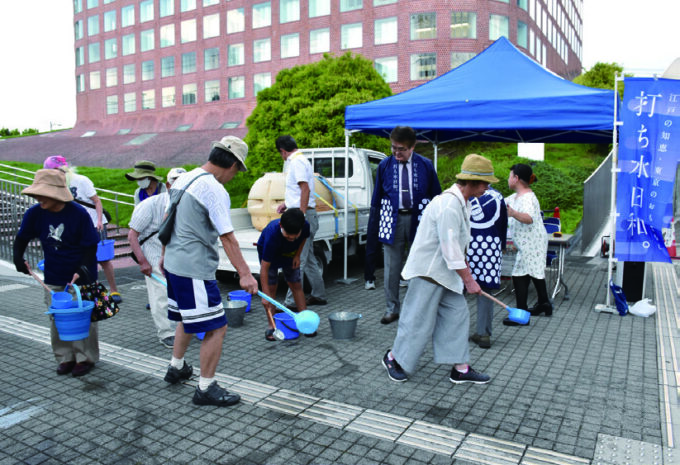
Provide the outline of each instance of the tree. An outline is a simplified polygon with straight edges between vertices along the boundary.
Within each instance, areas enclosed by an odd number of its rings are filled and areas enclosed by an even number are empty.
[[[268,171],[280,171],[283,162],[275,148],[275,140],[280,135],[291,134],[301,148],[344,146],[344,112],[347,105],[356,104],[386,97],[392,94],[390,87],[374,68],[371,61],[361,56],[349,52],[339,57],[326,54],[321,61],[281,70],[272,86],[259,92],[257,96],[257,105],[247,120],[248,133],[245,140],[249,147],[248,166],[248,176],[250,183]],[[390,148],[388,139],[362,134],[351,137],[353,144],[386,152]]]
[[[615,86],[615,73],[622,74],[624,67],[616,63],[604,63],[598,62],[589,70],[573,79],[573,83],[595,88],[609,89],[613,90]],[[623,95],[623,84],[621,81],[618,86],[621,98]],[[625,74],[626,78],[632,76],[631,74]]]

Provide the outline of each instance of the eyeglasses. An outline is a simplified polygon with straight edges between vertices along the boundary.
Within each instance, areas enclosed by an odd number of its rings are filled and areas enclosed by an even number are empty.
[[[392,145],[391,147],[391,151],[394,153],[397,153],[406,152],[410,150],[408,147],[397,147]]]

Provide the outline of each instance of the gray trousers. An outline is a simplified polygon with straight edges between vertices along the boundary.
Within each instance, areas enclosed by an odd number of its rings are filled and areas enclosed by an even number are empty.
[[[318,217],[315,209],[308,209],[304,217],[310,225],[310,236],[306,241],[301,254],[301,262],[300,266],[302,283],[304,284],[304,277],[306,274],[311,286],[311,296],[315,297],[319,299],[326,300],[325,285],[323,279],[323,268],[313,251],[314,237],[319,228],[318,221]],[[285,299],[285,305],[290,306],[295,305],[292,293],[289,287]]]
[[[465,297],[437,284],[418,278],[412,278],[409,283],[398,325],[397,333],[392,349],[393,356],[407,373],[413,373],[428,342],[432,341],[434,358],[434,362],[440,364],[459,364],[468,363],[470,358],[468,337],[470,316]]]
[[[384,288],[386,303],[386,314],[400,313],[399,287],[402,271],[406,256],[406,248],[409,243],[409,238],[411,226],[411,214],[399,214],[394,235],[394,240],[392,244],[384,244]]]
[[[487,335],[491,337],[492,333],[493,307],[494,303],[489,299],[478,294],[477,299],[477,312],[476,333],[481,336]],[[483,287],[482,290],[488,293],[493,290]]]
[[[145,276],[148,296],[152,318],[157,329],[157,336],[160,341],[168,337],[174,336],[177,323],[168,319],[168,303],[167,290],[166,286],[150,277]],[[158,276],[163,277],[163,271],[156,265],[152,267],[152,272]]]
[[[62,341],[59,337],[54,321],[54,317],[50,315],[51,324],[50,329],[51,346],[56,360],[59,364],[66,362],[74,361],[77,363],[86,362],[95,363],[99,361],[98,331],[97,322],[90,323],[90,332],[86,339],[75,341]],[[44,300],[47,308],[51,305],[51,294],[45,290],[44,295]],[[63,291],[65,286],[48,285],[49,288],[55,291]],[[73,289],[69,288],[70,292],[75,295]]]

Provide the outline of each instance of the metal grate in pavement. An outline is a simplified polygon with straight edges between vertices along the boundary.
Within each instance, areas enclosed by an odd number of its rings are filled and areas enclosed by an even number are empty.
[[[499,465],[518,465],[525,451],[525,445],[508,441],[491,438],[475,434],[470,434],[453,456],[454,458],[467,460],[475,463]]]
[[[538,448],[528,447],[520,464],[521,465],[588,465],[592,462],[586,459],[567,455],[556,452]]]
[[[416,421],[398,438],[397,442],[418,448],[425,449],[432,452],[443,454],[450,456],[455,452],[464,440],[466,433],[462,431],[442,426],[435,425],[420,421]]]
[[[367,434],[389,440],[396,441],[405,431],[407,427],[413,423],[412,419],[393,415],[373,410],[365,410],[362,414],[355,418],[345,429],[356,432]]]
[[[343,428],[363,412],[363,409],[355,406],[335,402],[323,399],[320,400],[300,414],[301,417],[317,422],[327,424],[339,428]]]

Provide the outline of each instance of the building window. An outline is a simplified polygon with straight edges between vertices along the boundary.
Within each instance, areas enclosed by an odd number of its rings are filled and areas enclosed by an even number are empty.
[[[134,25],[135,21],[134,9],[134,5],[129,5],[121,8],[121,27],[126,27]]]
[[[196,52],[189,52],[181,54],[182,64],[182,74],[186,74],[196,72]]]
[[[228,59],[227,66],[236,66],[244,64],[244,43],[238,43],[236,44],[230,44],[228,47]]]
[[[94,8],[98,6],[98,0],[87,0],[87,8],[89,9]]]
[[[181,0],[180,3],[180,12],[184,12],[194,10],[196,9],[196,0]]]
[[[309,18],[314,17],[325,16],[330,15],[331,8],[330,4],[330,0],[309,0]]]
[[[127,84],[134,83],[136,79],[135,76],[135,65],[134,63],[132,64],[127,64],[123,66],[123,84]]]
[[[362,47],[362,23],[353,23],[351,24],[346,24],[341,26],[341,49],[359,48]]]
[[[79,40],[83,38],[83,20],[79,20],[74,23],[74,36],[75,40]]]
[[[267,61],[271,60],[271,38],[266,38],[253,41],[253,60],[255,63],[260,62]]]
[[[104,13],[103,17],[104,21],[104,32],[112,31],[116,29],[116,10],[112,10]]]
[[[281,58],[295,57],[299,56],[299,33],[295,33],[293,34],[287,34],[281,36]]]
[[[220,80],[210,80],[205,82],[205,102],[220,101]]]
[[[219,4],[219,0],[203,0],[203,7],[210,6],[214,5]]]
[[[352,11],[353,10],[361,9],[363,5],[362,4],[362,0],[340,0],[340,12]]]
[[[203,38],[205,39],[219,36],[220,32],[220,25],[219,14],[212,14],[214,15],[203,16]]]
[[[526,11],[528,10],[528,1],[526,0],[517,0],[517,6]]]
[[[397,17],[392,17],[388,18],[383,18],[374,21],[374,44],[376,45],[392,43],[397,43]]]
[[[476,31],[477,30],[476,23],[476,12],[457,12],[455,11],[451,13],[451,38],[462,38],[475,39],[477,38]]]
[[[106,69],[106,87],[113,87],[118,85],[118,80],[117,69],[115,66],[114,68],[110,68]]]
[[[95,63],[100,61],[100,43],[98,42],[94,42],[96,43],[92,43],[88,44],[88,62],[91,63]]]
[[[436,53],[422,53],[420,54],[415,54],[411,55],[410,78],[413,81],[433,79],[436,75]]]
[[[255,97],[261,90],[271,87],[271,73],[267,72],[265,73],[258,73],[253,75],[253,93]]]
[[[494,41],[502,36],[509,37],[509,20],[507,16],[491,14],[489,18],[489,39]]]
[[[143,52],[153,50],[155,46],[154,41],[154,32],[153,28],[148,30],[140,31],[140,51]]]
[[[237,76],[228,78],[228,98],[232,99],[245,98],[245,80],[244,76]]]
[[[99,89],[101,86],[101,72],[99,71],[92,71],[89,78],[90,84],[90,89],[93,90]]]
[[[467,61],[473,58],[477,54],[470,52],[451,52],[451,69],[455,68],[461,65]]]
[[[198,103],[197,102],[197,84],[193,83],[189,84],[184,84],[182,91],[182,105],[194,104]]]
[[[108,4],[113,2],[116,0],[104,0],[103,3],[104,4]]]
[[[244,31],[245,27],[245,21],[244,8],[236,8],[238,9],[227,10],[227,34],[233,33],[240,32]]]
[[[398,60],[396,56],[380,58],[375,59],[375,68],[387,83],[397,82],[398,76]]]
[[[219,50],[218,46],[213,48],[209,48],[204,50],[204,70],[208,70],[217,69],[219,66]]]
[[[526,49],[528,45],[528,31],[527,24],[518,20],[517,27],[517,45],[522,47]]]
[[[300,5],[299,0],[280,0],[280,23],[284,23],[298,21],[300,18]]]
[[[135,34],[130,34],[122,36],[122,55],[124,56],[136,53],[135,52]]]
[[[142,110],[155,109],[155,91],[152,89],[148,90],[142,90]]]
[[[140,11],[140,23],[154,20],[154,9],[153,0],[145,0],[140,3],[139,7]]]
[[[76,91],[79,92],[84,92],[85,90],[84,75],[81,74],[76,76]]]
[[[125,93],[124,96],[124,112],[132,112],[136,111],[136,93],[132,92],[130,93]]]
[[[161,58],[161,77],[170,77],[175,75],[175,56],[168,56]]]
[[[267,2],[258,4],[252,6],[252,29],[267,27],[271,25],[271,2]]]
[[[111,59],[117,57],[117,41],[116,37],[111,39],[107,39],[104,43],[105,51],[105,59]]]
[[[76,66],[82,66],[84,63],[84,48],[82,47],[77,47],[75,50],[75,56]]]
[[[73,1],[74,9],[74,13],[80,13],[82,10],[82,1],[80,0],[75,0]]]
[[[117,114],[118,112],[118,96],[116,95],[110,95],[112,96],[107,96],[106,101],[107,115],[113,114]]]
[[[172,87],[166,87],[162,88],[162,107],[171,107],[176,105],[175,96],[176,94],[174,86]]]
[[[420,13],[418,14],[412,14],[410,18],[410,40],[432,39],[437,37],[436,20],[436,13]]]
[[[197,36],[196,29],[196,19],[186,20],[181,22],[180,33],[180,37],[181,43],[184,43],[196,41]]]
[[[154,79],[154,62],[153,60],[150,60],[142,62],[142,68],[141,66],[142,74],[142,81],[145,81]]]
[[[330,32],[329,28],[310,30],[310,54],[329,52],[330,50]]]
[[[174,15],[174,0],[159,0],[159,15],[160,17],[164,17]]]
[[[162,48],[175,45],[175,24],[166,24],[168,25],[161,26],[159,31],[160,33],[160,47]]]
[[[397,0],[373,0],[373,6],[379,6],[396,3]]]
[[[99,34],[99,15],[96,15],[88,17],[88,36],[92,36],[98,34]]]

